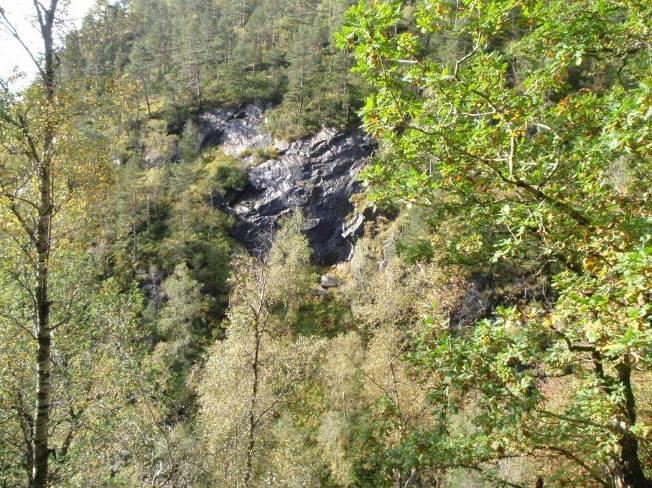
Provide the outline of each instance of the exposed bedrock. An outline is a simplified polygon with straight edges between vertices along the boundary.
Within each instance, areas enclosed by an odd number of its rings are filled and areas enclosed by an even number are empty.
[[[249,106],[243,109],[214,111],[203,115],[204,130],[203,145],[220,144],[225,152],[234,155],[253,150],[274,147],[279,155],[248,170],[248,183],[243,192],[223,204],[238,217],[234,235],[251,250],[259,250],[265,247],[280,218],[298,210],[304,214],[305,230],[313,249],[314,260],[322,264],[329,264],[348,259],[355,239],[363,231],[364,215],[355,214],[350,198],[362,188],[357,178],[375,147],[374,140],[358,131],[346,133],[327,128],[310,137],[290,143],[275,140],[261,131],[265,113],[258,106]]]

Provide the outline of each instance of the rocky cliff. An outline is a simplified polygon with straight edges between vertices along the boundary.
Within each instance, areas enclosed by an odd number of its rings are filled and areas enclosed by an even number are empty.
[[[256,149],[274,149],[275,157],[249,169],[247,187],[239,194],[230,197],[223,205],[237,217],[234,235],[251,250],[261,250],[278,224],[279,218],[298,210],[304,214],[306,225],[305,230],[313,248],[315,260],[324,265],[347,259],[351,253],[353,242],[363,229],[364,216],[352,213],[354,209],[349,198],[362,189],[357,176],[375,148],[374,140],[359,132],[342,133],[327,127],[311,137],[289,143],[275,140],[263,131],[264,111],[261,107],[251,105],[239,110],[218,110],[202,114],[203,146],[218,145],[231,156],[246,154]]]

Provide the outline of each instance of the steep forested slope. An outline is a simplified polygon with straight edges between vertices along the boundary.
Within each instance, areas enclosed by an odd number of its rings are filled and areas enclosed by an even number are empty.
[[[0,485],[38,487],[497,487],[565,486],[650,488],[652,473],[652,271],[650,177],[652,168],[651,7],[647,2],[616,0],[387,0],[102,0],[57,49],[58,2],[35,4],[44,51],[36,81],[18,94],[2,83],[0,115]],[[3,29],[11,26],[1,10]]]
[[[281,104],[270,117],[270,127],[276,135],[294,137],[303,136],[323,126],[346,125],[354,120],[356,107],[360,104],[360,87],[350,72],[350,54],[336,48],[332,38],[349,3],[345,0],[308,1],[304,0],[180,0],[176,1],[132,0],[128,2],[101,2],[87,18],[81,31],[69,35],[64,50],[63,77],[79,81],[87,88],[101,91],[106,84],[127,75],[142,114],[168,117],[168,122],[182,126],[189,111],[202,107],[218,105],[236,105],[249,101],[275,101]]]

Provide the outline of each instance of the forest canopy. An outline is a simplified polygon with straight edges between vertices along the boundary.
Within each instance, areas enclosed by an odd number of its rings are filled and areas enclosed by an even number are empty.
[[[651,488],[652,476],[652,3],[630,0],[99,0],[80,26],[57,45],[66,4],[34,1],[35,25],[43,45],[34,55],[36,79],[19,93],[0,79],[0,487],[384,487],[417,488],[562,487]],[[347,218],[358,223],[346,260],[327,267],[314,260],[308,232],[319,224],[303,215],[301,206],[285,212],[274,232],[264,233],[253,251],[236,238],[239,215],[229,203],[233,195],[253,194],[252,171],[261,166],[282,179],[290,163],[312,153],[286,151],[315,141],[315,160],[304,165],[321,178],[329,171],[356,189]],[[359,176],[322,163],[337,137],[362,131],[374,138],[376,149]],[[227,113],[268,145],[234,151],[206,136],[205,115]],[[0,28],[19,38],[8,12],[0,8]],[[322,188],[303,188],[306,204],[324,197]],[[264,214],[278,201],[252,202],[251,207]],[[247,106],[261,116],[252,130]]]

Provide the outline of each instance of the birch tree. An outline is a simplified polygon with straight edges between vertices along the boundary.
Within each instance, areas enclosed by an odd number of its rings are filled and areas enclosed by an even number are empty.
[[[307,241],[300,233],[301,219],[293,219],[281,231],[271,252],[264,260],[248,257],[241,259],[234,276],[226,339],[215,344],[212,348],[198,388],[203,439],[210,458],[214,460],[215,482],[223,486],[257,487],[266,479],[275,479],[284,473],[275,473],[275,464],[270,460],[281,453],[275,447],[279,442],[274,433],[275,420],[296,386],[309,375],[310,368],[319,353],[323,342],[305,337],[293,338],[288,326],[293,307],[299,302],[301,293],[308,292],[309,274],[307,270],[309,251]]]
[[[84,324],[88,318],[85,305],[89,299],[89,243],[94,219],[110,185],[112,174],[108,163],[110,148],[107,140],[100,136],[102,119],[93,100],[67,91],[60,81],[55,38],[61,15],[58,0],[46,2],[33,1],[36,24],[42,43],[41,52],[32,51],[5,11],[0,8],[0,26],[22,46],[34,63],[37,75],[35,81],[21,93],[12,92],[7,83],[2,82],[0,94],[0,239],[2,246],[0,277],[4,285],[1,327],[5,333],[13,329],[18,333],[11,343],[22,344],[22,354],[2,357],[12,365],[35,371],[35,376],[15,385],[32,384],[32,393],[23,388],[11,391],[23,434],[23,464],[28,473],[28,486],[36,488],[48,486],[51,478],[50,462],[54,454],[65,454],[75,434],[73,428],[53,445],[53,432],[60,432],[60,406],[68,403],[60,395],[66,392],[65,379],[68,375],[68,356],[55,347],[55,339],[61,342],[60,346],[75,336],[72,324]],[[93,113],[93,121],[82,119],[81,113]],[[68,426],[76,414],[70,411],[66,422]],[[61,374],[56,383],[52,373],[55,369]]]
[[[32,464],[31,486],[36,488],[45,487],[48,482],[49,436],[49,422],[51,395],[51,346],[53,326],[50,322],[51,301],[49,293],[49,263],[51,251],[52,221],[55,210],[55,204],[52,193],[53,181],[53,164],[55,156],[55,139],[57,134],[56,105],[57,86],[56,77],[57,63],[54,46],[54,31],[57,14],[58,0],[50,0],[48,7],[35,0],[34,5],[43,51],[41,60],[28,48],[20,34],[6,16],[4,10],[0,11],[2,27],[20,42],[34,62],[38,72],[43,108],[41,121],[30,120],[26,113],[16,112],[12,114],[2,111],[3,122],[18,130],[21,134],[23,154],[30,163],[29,174],[21,175],[26,183],[35,187],[35,199],[26,199],[22,196],[24,187],[15,187],[3,192],[3,198],[23,233],[28,235],[28,254],[33,263],[34,284],[30,286],[33,297],[33,310],[35,325],[35,336],[38,343],[38,349],[35,361],[37,366],[36,399],[30,460]]]

